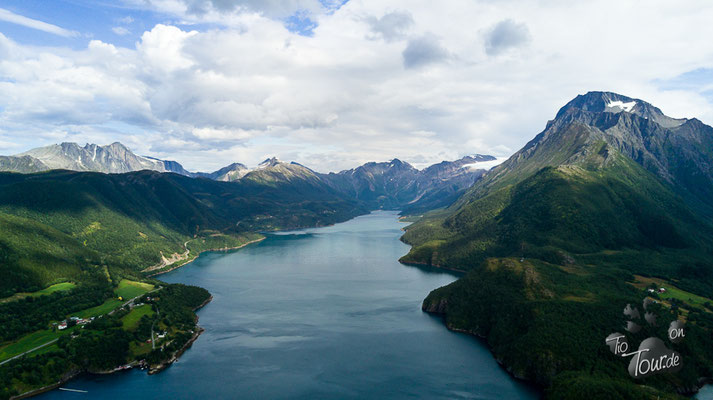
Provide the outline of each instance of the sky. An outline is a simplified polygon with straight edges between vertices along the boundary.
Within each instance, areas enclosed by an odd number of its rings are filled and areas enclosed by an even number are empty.
[[[358,1],[354,0],[4,0],[0,2],[0,155],[12,155],[37,147],[65,141],[104,144],[120,141],[139,154],[178,161],[191,171],[212,171],[236,161],[252,166],[271,156],[304,164],[320,172],[339,171],[370,161],[385,161],[397,158],[419,167],[476,153],[508,157],[540,132],[561,107],[577,95],[596,90],[611,91],[650,102],[672,117],[694,117],[713,125],[713,1],[680,1],[452,0],[437,1],[401,0]]]

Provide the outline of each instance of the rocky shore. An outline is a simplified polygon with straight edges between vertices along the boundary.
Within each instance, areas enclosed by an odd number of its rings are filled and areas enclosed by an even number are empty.
[[[157,365],[153,366],[149,369],[148,374],[151,375],[156,374],[164,370],[179,359],[182,354],[189,348],[192,346],[192,345],[205,330],[201,327],[197,327],[198,329],[182,348],[175,353],[170,359],[163,362]]]
[[[25,399],[34,396],[56,389],[60,387],[69,381],[80,375],[83,372],[80,370],[75,370],[77,371],[72,371],[67,374],[63,376],[61,380],[53,384],[49,385],[23,393],[19,395],[11,397],[10,400],[14,400]]]
[[[197,254],[191,258],[184,258],[177,261],[173,264],[164,265],[163,269],[159,269],[152,273],[145,275],[148,277],[153,277],[162,274],[167,273],[176,269],[184,266],[194,261],[199,257],[201,253],[212,251],[225,251],[236,250],[244,247],[250,244],[256,243],[261,241],[265,239],[265,236],[245,243],[238,246],[208,249],[201,251]],[[142,272],[149,272],[152,270],[148,269]],[[190,257],[187,254],[186,257]],[[182,263],[181,261],[186,261]]]

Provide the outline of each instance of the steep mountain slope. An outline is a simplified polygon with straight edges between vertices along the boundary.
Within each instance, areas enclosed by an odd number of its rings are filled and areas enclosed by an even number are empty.
[[[644,101],[608,92],[591,92],[578,96],[560,109],[554,121],[549,121],[545,130],[509,159],[495,169],[469,191],[473,194],[460,200],[466,201],[483,195],[490,190],[516,183],[546,166],[557,166],[564,163],[573,164],[584,155],[586,145],[593,140],[601,140],[639,164],[670,185],[675,185],[675,189],[691,206],[708,215],[713,215],[713,206],[708,200],[713,193],[713,129],[696,119],[675,119],[664,115],[659,109]],[[577,125],[588,127],[591,132],[568,135],[562,132]]]
[[[325,177],[330,183],[339,190],[350,194],[360,200],[379,208],[397,208],[401,204],[406,203],[417,196],[413,184],[418,174],[418,170],[407,163],[395,159],[390,162],[370,162],[351,170],[343,171],[337,174],[331,173]]]
[[[446,206],[453,202],[461,192],[471,186],[485,171],[476,168],[478,162],[495,160],[493,156],[474,155],[451,162],[445,161],[420,171],[409,164],[396,159],[380,163],[370,162],[354,169],[342,171],[338,173],[322,174],[321,178],[339,191],[366,203],[372,208],[401,209],[406,213],[415,213]]]
[[[230,182],[238,180],[242,178],[246,174],[250,171],[244,164],[238,163],[233,163],[214,172],[210,173],[202,173],[200,172],[191,174],[195,177],[201,177],[214,180],[226,182]]]
[[[37,159],[30,156],[0,156],[0,171],[16,172],[21,173],[30,173],[44,171],[50,168]]]
[[[424,310],[445,314],[447,326],[485,336],[496,356],[516,375],[550,388],[548,398],[576,398],[568,388],[587,384],[589,396],[646,397],[648,393],[628,376],[620,361],[602,349],[602,338],[620,328],[621,306],[638,303],[645,294],[633,286],[634,275],[657,276],[685,290],[702,295],[713,293],[713,229],[706,214],[711,210],[702,197],[713,182],[710,176],[710,148],[697,151],[697,147],[712,140],[711,129],[693,120],[678,120],[664,116],[658,109],[642,101],[610,93],[594,92],[578,97],[563,107],[546,129],[503,164],[490,171],[448,209],[428,216],[408,228],[403,240],[414,246],[402,262],[428,264],[471,271],[461,281],[437,290],[424,301]],[[648,378],[643,383],[665,391],[686,391],[696,387],[697,379],[713,372],[713,346],[710,340],[694,339],[686,346],[677,348],[688,361],[681,373]],[[689,320],[689,333],[696,338],[711,337],[711,328]],[[672,306],[661,310],[670,320],[683,311]],[[685,304],[687,315],[706,314],[706,310]],[[665,335],[660,328],[647,334]]]
[[[39,290],[59,280],[79,280],[83,273],[96,268],[101,264],[101,255],[87,248],[70,235],[44,224],[29,219],[3,213],[0,213],[0,274],[3,278],[0,282],[0,298],[5,298],[17,292],[31,292]]]
[[[430,166],[419,172],[414,183],[416,190],[417,196],[401,207],[403,214],[413,214],[447,206],[451,204],[466,190],[485,174],[487,170],[480,167],[480,163],[496,160],[493,156],[477,154],[473,156],[467,156],[452,162],[446,161]]]
[[[277,185],[292,182],[305,182],[317,187],[327,188],[327,186],[321,181],[319,177],[314,171],[295,162],[288,163],[280,161],[276,157],[272,157],[261,162],[256,169],[250,171],[243,176],[244,180],[270,185]]]

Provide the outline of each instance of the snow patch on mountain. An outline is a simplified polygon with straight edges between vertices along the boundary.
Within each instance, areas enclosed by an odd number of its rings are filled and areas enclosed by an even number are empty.
[[[489,170],[499,165],[509,158],[507,157],[497,157],[495,160],[485,161],[468,164],[463,165],[462,167],[467,169],[476,170],[480,169]]]
[[[630,113],[636,105],[636,101],[626,102],[626,103],[622,101],[610,101],[607,105],[606,104],[607,108],[618,108],[622,110]]]

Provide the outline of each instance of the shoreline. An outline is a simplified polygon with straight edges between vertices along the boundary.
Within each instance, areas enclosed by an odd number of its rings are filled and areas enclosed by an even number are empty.
[[[213,248],[200,251],[196,256],[179,265],[171,266],[185,260],[178,260],[159,269],[153,270],[149,267],[140,272],[149,273],[144,276],[147,278],[154,277],[162,274],[167,273],[184,266],[194,261],[202,254],[206,252],[217,251],[227,251],[240,249],[250,244],[256,243],[266,239],[265,234],[269,234],[281,232],[288,232],[301,229],[306,229],[328,227],[351,220],[360,216],[368,215],[376,211],[383,211],[385,210],[372,210],[366,213],[356,215],[344,221],[336,222],[327,224],[292,228],[288,229],[279,229],[271,231],[261,231],[255,232],[264,236],[261,238],[249,241],[238,246],[233,247]]]
[[[203,333],[205,332],[205,329],[198,325],[199,318],[197,314],[195,316],[196,330],[191,338],[176,352],[173,355],[170,359],[161,363],[156,368],[149,368],[147,375],[153,375],[158,374],[169,367],[179,359],[192,345],[199,337]],[[192,310],[195,312],[204,307],[214,299],[212,293],[205,301]]]
[[[475,338],[486,346],[490,352],[493,358],[500,366],[509,375],[514,379],[522,382],[528,386],[536,389],[542,394],[544,394],[545,389],[529,379],[516,373],[514,370],[503,362],[494,351],[487,341],[488,337],[477,332],[465,329],[455,327],[447,323],[446,318],[447,311],[429,311],[422,306],[422,312],[434,316],[440,317],[444,326],[450,331],[467,335]],[[713,385],[713,378],[705,377],[700,377],[696,385],[696,389],[692,391],[685,387],[677,387],[677,394],[688,397],[690,397],[698,393],[701,389],[707,385]]]
[[[64,385],[82,374],[105,375],[111,375],[117,372],[124,371],[132,369],[138,365],[138,361],[134,360],[125,365],[131,365],[130,369],[118,367],[112,370],[91,372],[84,370],[79,370],[71,371],[57,382],[10,397],[10,400],[16,400],[29,398],[43,393],[58,389]],[[178,260],[171,264],[166,265],[152,273],[144,275],[145,278],[154,277],[174,270],[184,266],[194,261],[203,253],[213,251],[223,251],[236,250],[261,241],[267,239],[266,235],[257,239],[249,241],[238,246],[208,249],[200,251],[192,258],[184,260]],[[197,324],[199,318],[196,314],[196,330],[191,338],[167,361],[163,362],[156,367],[147,371],[147,375],[154,375],[163,371],[179,359],[193,344],[205,330]],[[293,229],[300,229],[324,227],[332,226],[355,218],[364,215],[369,215],[373,210],[366,213],[355,215],[344,221]],[[194,312],[204,307],[214,299],[211,294],[203,303],[193,309]],[[187,248],[188,240],[184,245],[189,255],[190,253]],[[280,230],[273,231],[264,231],[267,233],[280,232]],[[143,271],[152,272],[149,267]]]
[[[122,368],[121,366],[111,370],[103,371],[93,371],[79,370],[73,371],[60,379],[58,382],[17,395],[10,398],[11,400],[28,398],[57,389],[74,379],[84,374],[99,375],[104,375],[108,376],[117,372],[126,371],[132,369],[138,365],[138,361],[134,360],[124,365],[130,365],[130,368]],[[198,316],[196,314],[196,329],[192,336],[170,359],[159,364],[153,368],[148,368],[147,375],[155,375],[165,370],[178,360],[206,330],[197,324],[198,320]],[[266,236],[263,237],[249,241],[238,246],[230,247],[207,249],[199,252],[193,257],[187,260],[177,260],[176,264],[182,261],[186,261],[178,265],[170,264],[155,272],[145,275],[146,278],[153,277],[173,271],[194,261],[204,252],[237,250],[250,244],[254,244],[266,239]],[[425,266],[461,273],[466,273],[462,270],[423,263],[407,263],[399,261],[402,265]],[[214,299],[211,294],[206,300],[194,309],[194,312],[204,307]],[[327,227],[335,225],[342,222],[338,222],[330,224],[313,226],[309,228]],[[349,220],[378,211],[383,210],[371,210],[370,212],[353,216]],[[265,233],[281,232],[279,229],[275,231],[265,231]],[[288,232],[291,230],[283,230],[282,232]],[[292,230],[306,228],[293,228]]]
[[[57,382],[53,384],[49,385],[36,389],[31,390],[16,396],[10,397],[10,400],[16,400],[29,398],[49,391],[54,390],[60,387],[83,373],[82,371],[75,371],[70,373],[66,378],[64,377]]]
[[[513,369],[508,367],[497,355],[493,350],[493,349],[487,342],[487,336],[469,330],[457,328],[449,325],[445,320],[445,314],[433,313],[427,311],[423,311],[433,315],[438,315],[442,317],[443,323],[449,331],[468,335],[477,339],[487,347],[496,363],[512,378],[538,390],[542,395],[545,389],[534,382],[514,372]]]
[[[138,365],[138,361],[134,360],[124,365],[130,365],[132,368],[122,368],[122,366],[106,371],[88,371],[78,370],[70,372],[66,377],[62,377],[58,382],[20,394],[16,396],[10,397],[10,400],[17,400],[29,398],[53,390],[57,389],[79,376],[83,374],[102,375],[111,375],[115,373],[132,369]],[[147,371],[147,375],[154,375],[161,372],[169,367],[179,359],[193,344],[205,330],[197,324],[199,318],[196,314],[196,330],[191,338],[168,360],[163,362],[156,367]],[[194,312],[204,307],[214,299],[211,294],[203,303],[193,309]]]
[[[468,330],[454,327],[446,322],[446,312],[432,311],[428,311],[422,307],[422,312],[433,316],[437,316],[441,318],[443,324],[449,331],[467,335],[475,338],[480,342],[487,347],[493,358],[500,367],[512,378],[523,383],[532,388],[536,389],[540,394],[544,394],[544,388],[538,385],[534,382],[524,377],[517,374],[502,361],[493,350],[493,349],[487,342],[487,336]]]
[[[179,359],[183,355],[185,351],[189,349],[192,345],[205,330],[205,329],[197,325],[196,327],[198,328],[191,338],[185,343],[183,347],[179,350],[168,360],[158,365],[157,367],[149,369],[147,375],[154,375],[159,373],[163,371],[169,367]]]
[[[435,264],[431,264],[423,262],[409,261],[404,261],[398,260],[398,262],[404,265],[413,266],[424,266],[429,267],[446,270],[449,271],[457,272],[461,274],[465,274],[469,271],[450,267],[447,267]]]
[[[206,252],[217,251],[223,251],[236,250],[244,247],[251,244],[259,242],[267,238],[264,236],[262,237],[245,243],[238,246],[230,247],[219,248],[215,248],[203,250],[199,252],[193,258],[185,260],[186,262],[179,265],[170,264],[164,267],[164,269],[160,269],[155,272],[146,275],[147,278],[157,276],[162,274],[167,273],[189,264],[194,261],[202,254]],[[177,263],[184,260],[181,260],[176,262]]]
[[[112,370],[104,371],[76,371],[58,381],[58,382],[11,397],[10,400],[16,400],[25,399],[54,390],[58,389],[72,380],[84,374],[99,375],[111,375],[115,373],[132,369],[139,363],[135,360],[126,365],[132,365],[127,369],[119,367]],[[179,350],[168,360],[163,362],[156,367],[148,370],[147,375],[155,375],[165,370],[178,360],[193,344],[205,330],[205,329],[197,325],[197,329],[191,338],[185,343],[183,347]],[[212,296],[201,305],[196,310],[202,307],[212,300]]]

